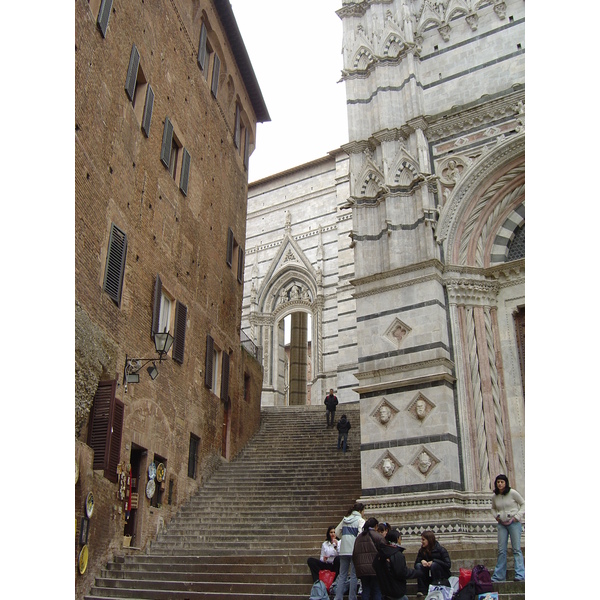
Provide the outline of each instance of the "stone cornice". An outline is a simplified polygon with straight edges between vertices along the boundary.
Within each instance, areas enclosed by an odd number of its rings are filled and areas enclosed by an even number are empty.
[[[451,373],[440,372],[406,379],[396,380],[388,380],[369,385],[360,386],[351,389],[358,394],[364,394],[376,392],[380,392],[391,389],[398,389],[417,386],[421,386],[436,382],[444,381],[450,384],[454,384],[455,378]],[[358,379],[362,378],[363,374],[359,372],[353,375]],[[381,374],[380,370],[371,372],[377,375]],[[414,365],[411,365],[411,370],[414,369]]]
[[[443,272],[444,266],[442,262],[437,259],[431,259],[431,260],[402,267],[388,271],[371,275],[353,280],[351,283],[356,287],[383,280],[388,278],[397,277],[406,274],[421,271],[432,268],[437,271]]]
[[[436,380],[444,379],[448,381],[453,380],[450,374],[454,368],[454,363],[446,358],[437,358],[430,360],[402,365],[397,365],[392,367],[368,371],[356,372],[354,375],[358,381],[371,379],[375,377],[383,377],[409,371],[428,369],[434,367],[440,367],[448,369],[449,373],[440,373],[424,376]],[[382,382],[377,384],[361,386],[359,389],[363,393],[375,390],[377,385],[386,388],[410,385],[414,384],[416,379],[423,379],[423,377],[419,378],[412,378],[409,380],[404,380],[400,383],[395,381],[390,381]]]

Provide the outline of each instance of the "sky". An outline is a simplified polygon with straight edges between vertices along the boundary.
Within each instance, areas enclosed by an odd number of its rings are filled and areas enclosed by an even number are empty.
[[[283,0],[232,0],[232,7],[272,122],[258,124],[256,148],[251,156],[249,166],[249,178],[251,182],[324,156],[348,141],[346,109],[344,84],[340,82],[342,66],[342,21],[334,12],[342,6],[341,0],[306,0],[300,4]]]

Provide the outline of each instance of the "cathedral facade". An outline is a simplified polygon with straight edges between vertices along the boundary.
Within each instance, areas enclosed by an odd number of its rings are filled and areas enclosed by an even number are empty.
[[[525,8],[523,0],[344,0],[337,13],[343,23],[343,79],[346,89],[349,141],[328,162],[344,168],[332,171],[327,185],[301,168],[256,184],[264,223],[271,219],[271,238],[256,244],[248,237],[246,276],[243,326],[263,349],[264,382],[262,402],[276,403],[277,375],[277,311],[291,311],[293,302],[312,313],[313,382],[323,382],[312,401],[314,405],[329,387],[345,388],[340,401],[359,400],[361,412],[362,501],[377,515],[399,525],[405,535],[417,534],[425,524],[446,539],[493,539],[496,530],[489,513],[490,489],[497,474],[506,473],[516,489],[525,492],[524,394],[525,270],[525,69],[524,64]],[[314,287],[283,264],[287,247],[303,273],[312,273]],[[248,235],[256,227],[250,186]],[[308,294],[304,300],[291,297],[294,281]],[[290,212],[290,216],[267,217],[267,207]],[[286,184],[293,175],[303,191]],[[314,240],[307,251],[302,244],[308,235]],[[329,186],[329,204],[320,192]],[[296,218],[293,205],[304,207]],[[312,193],[320,202],[306,202]],[[271,308],[264,311],[266,295]]]

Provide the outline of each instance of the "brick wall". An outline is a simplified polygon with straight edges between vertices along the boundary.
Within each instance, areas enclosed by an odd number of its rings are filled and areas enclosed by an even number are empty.
[[[226,264],[228,227],[242,247],[245,239],[247,176],[240,150],[233,143],[236,101],[242,106],[243,119],[253,143],[256,117],[232,51],[211,2],[151,2],[114,0],[105,38],[97,28],[93,2],[78,0],[75,6],[76,28],[75,168],[76,318],[76,433],[80,475],[76,490],[76,521],[79,530],[85,496],[92,490],[96,503],[89,531],[89,566],[85,575],[76,577],[77,598],[83,597],[104,563],[122,547],[125,516],[116,485],[92,469],[93,453],[87,444],[89,413],[98,380],[117,379],[116,397],[125,405],[120,461],[128,464],[133,450],[145,452],[141,471],[136,546],[143,549],[161,527],[221,463],[235,456],[259,426],[262,368],[241,349],[239,334],[243,291],[236,272]],[[142,368],[140,382],[125,389],[122,383],[126,357],[146,358],[156,356],[151,333],[154,286],[158,274],[165,291],[188,308],[183,364],[169,359],[157,364],[160,376],[153,382]],[[223,445],[224,402],[204,385],[207,334],[231,357],[229,397],[231,402],[229,434]],[[133,44],[139,49],[141,69],[155,96],[149,137],[142,132],[139,115],[124,89]],[[111,223],[126,233],[128,244],[120,307],[102,290]],[[192,156],[187,196],[159,159],[166,116],[172,121],[178,140]],[[212,43],[221,55],[221,72],[218,96],[215,100],[196,60],[202,18],[211,26]],[[142,491],[147,479],[145,469],[156,453],[167,460],[167,481],[173,478],[172,505],[164,501],[160,508],[152,507]],[[187,473],[190,433],[200,438],[198,471],[195,480]],[[250,401],[244,399],[244,372],[251,375]]]

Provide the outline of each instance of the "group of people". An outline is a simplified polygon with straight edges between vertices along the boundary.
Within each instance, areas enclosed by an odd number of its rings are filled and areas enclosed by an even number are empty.
[[[433,532],[425,531],[422,535],[422,544],[415,561],[414,568],[408,567],[403,552],[400,532],[384,522],[379,522],[375,517],[364,518],[365,505],[356,502],[336,527],[331,525],[327,531],[326,540],[322,543],[320,559],[310,557],[307,561],[314,581],[319,580],[319,571],[328,570],[336,572],[338,584],[336,588],[335,600],[341,600],[346,592],[345,583],[349,579],[348,600],[357,600],[358,578],[362,587],[362,600],[400,600],[406,598],[406,583],[408,579],[417,579],[418,596],[426,596],[430,583],[439,581],[448,585],[451,564],[448,552],[437,542]]]
[[[418,551],[412,568],[407,566],[399,530],[373,517],[364,519],[365,506],[357,501],[337,526],[330,526],[327,530],[326,538],[322,545],[319,559],[310,557],[307,562],[314,581],[318,581],[320,570],[334,571],[337,577],[335,600],[341,600],[346,592],[350,600],[357,600],[358,578],[362,586],[362,600],[406,600],[407,579],[417,579],[417,597],[427,596],[430,584],[450,585],[451,561],[448,551],[437,541],[433,531],[424,531],[421,535],[421,546]],[[525,580],[523,555],[521,549],[521,535],[524,516],[524,501],[521,495],[510,487],[508,479],[505,475],[499,475],[494,482],[494,496],[492,502],[492,511],[498,524],[498,558],[491,581],[502,581],[506,580],[507,560],[507,544],[510,537],[514,557],[515,581]],[[349,590],[345,588],[349,578]]]
[[[337,448],[345,454],[348,449],[348,434],[351,427],[350,421],[344,413],[337,424],[338,438]],[[327,428],[333,428],[335,423],[335,416],[336,408],[339,402],[332,388],[326,397],[324,401],[326,408]]]

